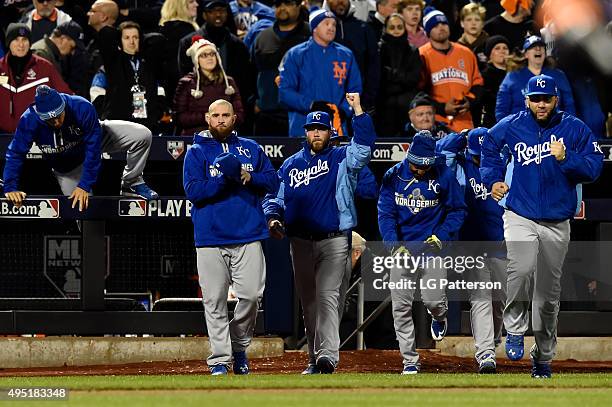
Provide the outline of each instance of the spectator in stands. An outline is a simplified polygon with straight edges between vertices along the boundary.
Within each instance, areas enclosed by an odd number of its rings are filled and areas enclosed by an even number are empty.
[[[57,26],[73,19],[71,16],[56,8],[56,0],[43,1],[33,0],[34,8],[23,16],[20,22],[25,23],[30,29],[32,33],[31,40],[34,43],[40,40],[46,35],[50,35]]]
[[[227,28],[227,21],[232,17],[228,5],[222,0],[209,0],[204,6],[204,13],[205,23],[193,35],[199,35],[215,44],[221,56],[223,66],[227,74],[235,80],[240,92],[245,113],[250,113],[254,99],[256,76],[255,69],[251,66],[249,51],[242,41]],[[187,49],[191,46],[191,34],[181,38],[178,51],[179,69],[183,77],[194,70],[192,60],[186,54]],[[250,134],[250,130],[245,129],[243,124],[243,130],[240,134]]]
[[[474,128],[470,111],[472,105],[478,103],[482,92],[483,81],[479,71],[476,58],[470,50],[463,45],[449,41],[450,31],[448,21],[445,15],[437,9],[429,8],[424,18],[424,28],[430,38],[430,42],[419,48],[423,64],[423,87],[432,97],[436,104],[436,120],[445,122],[450,129],[457,131]]]
[[[86,83],[91,84],[94,76],[96,75],[103,63],[99,45],[98,33],[103,27],[110,26],[114,26],[117,20],[119,13],[118,5],[112,0],[96,0],[92,5],[88,13],[88,24],[94,31],[92,38],[86,47],[86,54],[88,59],[85,77]],[[95,97],[92,95],[90,100],[93,102]]]
[[[559,93],[557,105],[559,109],[575,116],[575,109],[571,87],[564,73],[551,65],[555,62],[551,59],[547,59],[543,40],[537,36],[531,36],[524,40],[523,49],[524,60],[512,63],[508,67],[508,73],[500,86],[497,96],[495,115],[498,122],[507,116],[518,112],[525,109],[525,99],[524,92],[528,82],[532,77],[543,74],[553,77],[558,88]]]
[[[375,1],[373,0],[350,0],[351,4],[355,9],[354,16],[358,19],[362,21],[367,22],[368,18],[370,12],[376,10]]]
[[[330,11],[322,9],[310,14],[309,23],[313,37],[306,42],[290,49],[287,53],[280,68],[279,101],[289,108],[289,137],[303,137],[304,133],[303,126],[309,111],[318,110],[332,110],[334,114],[332,121],[333,126],[341,136],[347,133],[342,118],[352,116],[352,111],[345,97],[345,93],[361,93],[362,87],[359,70],[352,52],[347,48],[335,42],[336,28],[336,22],[335,15]]]
[[[500,3],[504,9],[502,13],[492,18],[485,23],[484,29],[490,36],[497,35],[501,35],[507,38],[510,44],[510,52],[520,48],[528,32],[535,32],[533,26],[533,20],[530,18],[533,5],[533,0],[501,0]]]
[[[61,24],[52,32],[50,36],[45,36],[44,38],[33,44],[31,48],[33,53],[45,59],[53,64],[57,71],[61,73],[63,78],[66,82],[70,82],[69,73],[61,63],[61,58],[72,54],[77,47],[84,48],[82,40],[83,36],[81,27],[75,21],[70,21]],[[76,73],[71,74],[76,76]],[[82,73],[77,74],[82,76]]]
[[[236,117],[236,125],[244,121],[244,112],[238,88],[232,77],[227,76],[222,66],[218,50],[213,43],[198,36],[194,36],[192,45],[186,53],[193,59],[194,71],[181,79],[178,84],[174,101],[176,120],[177,126],[182,129],[182,135],[192,135],[208,128],[205,116],[211,104],[217,100],[223,99],[231,103]]]
[[[381,82],[379,98],[377,109],[377,133],[382,137],[394,137],[400,135],[406,120],[406,110],[416,93],[421,71],[421,61],[418,50],[406,41],[405,21],[400,14],[394,13],[387,18],[386,27],[380,43],[381,67]]]
[[[368,24],[354,17],[354,9],[348,0],[327,0],[327,7],[335,14],[337,23],[336,34],[334,41],[348,48],[352,51],[359,68],[361,74],[363,90],[361,97],[362,106],[367,110],[371,110],[376,104],[380,80],[380,58],[378,48],[378,41],[380,38]]]
[[[286,136],[288,132],[288,121],[287,110],[280,104],[276,80],[279,74],[278,68],[286,52],[291,48],[307,40],[310,36],[309,24],[300,20],[300,0],[275,0],[275,12],[276,20],[273,26],[264,30],[256,39],[253,50],[253,61],[257,70],[257,100],[255,106],[256,115],[253,133],[256,136]]]
[[[31,32],[25,24],[19,23],[13,23],[8,26],[6,34],[6,45],[7,53],[0,61],[0,132],[11,133],[15,131],[21,115],[34,100],[35,90],[38,85],[43,83],[53,87],[64,93],[72,93],[70,89],[59,73],[50,62],[38,56],[32,54],[30,47]]]
[[[163,113],[163,103],[162,98],[158,97],[158,81],[161,76],[161,58],[155,54],[164,43],[155,37],[151,39],[151,43],[146,45],[139,24],[132,22],[122,22],[118,30],[110,26],[103,27],[99,33],[100,47],[103,59],[108,85],[101,119],[116,119],[132,121],[143,124],[155,133],[157,129],[157,123]]]
[[[486,9],[478,3],[470,3],[461,8],[460,16],[461,26],[464,30],[462,35],[457,42],[469,48],[476,56],[480,67],[485,67],[487,61],[484,50],[486,41],[489,36],[486,31],[483,30],[484,24],[484,20],[486,13]]]
[[[399,0],[376,0],[376,11],[370,11],[368,18],[368,23],[372,28],[375,32],[377,41],[380,39],[384,31],[385,21],[388,16],[397,11]]]
[[[485,47],[485,54],[488,60],[486,67],[482,72],[484,83],[484,89],[481,101],[481,111],[480,120],[476,117],[474,118],[475,124],[481,123],[482,126],[489,128],[493,127],[497,122],[495,115],[495,109],[497,96],[500,86],[506,75],[507,68],[506,63],[509,53],[509,42],[504,36],[493,36],[488,38]]]
[[[428,130],[436,140],[441,139],[451,132],[444,123],[435,121],[435,112],[436,104],[425,92],[419,92],[410,103],[408,110],[409,121],[405,126],[402,136],[406,141],[411,142],[415,134],[422,130]]]
[[[421,25],[422,14],[425,7],[425,2],[422,0],[400,0],[397,7],[397,12],[403,16],[407,33],[409,43],[417,48],[427,43],[430,40]]]
[[[177,56],[179,48],[179,43],[182,38],[191,34],[198,29],[196,22],[198,4],[196,0],[166,0],[163,5],[161,11],[161,18],[159,22],[160,31],[167,40],[164,54],[165,58],[166,86],[165,87],[167,100],[172,101],[177,84],[181,76],[179,72]]]
[[[246,34],[252,25],[258,21],[263,19],[274,20],[274,11],[268,6],[256,0],[234,0],[229,3],[237,29],[238,37],[242,39]]]

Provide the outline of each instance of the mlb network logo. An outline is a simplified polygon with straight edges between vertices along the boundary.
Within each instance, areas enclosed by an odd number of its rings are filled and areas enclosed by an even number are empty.
[[[60,210],[59,199],[26,199],[20,207],[15,206],[9,201],[3,198],[0,202],[0,218],[59,218]]]
[[[147,216],[147,202],[142,199],[123,199],[118,201],[118,212],[119,216],[138,217],[142,217]]]

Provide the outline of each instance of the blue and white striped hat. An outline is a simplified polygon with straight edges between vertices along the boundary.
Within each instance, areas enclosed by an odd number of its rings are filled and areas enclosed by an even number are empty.
[[[45,121],[54,118],[59,117],[65,108],[65,100],[56,90],[46,85],[42,85],[36,88],[34,109],[40,119]]]

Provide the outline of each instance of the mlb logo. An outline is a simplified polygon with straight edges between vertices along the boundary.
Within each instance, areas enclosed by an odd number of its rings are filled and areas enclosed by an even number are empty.
[[[580,209],[578,213],[574,216],[574,219],[578,220],[582,220],[586,219],[585,208],[585,202],[583,201],[581,201]]]
[[[185,149],[184,146],[184,142],[182,141],[178,141],[174,140],[176,141],[167,141],[167,150],[169,153],[175,160],[179,158],[183,153]]]
[[[38,217],[45,218],[59,218],[59,199],[47,199],[45,200],[41,200],[38,204]]]
[[[118,201],[118,212],[119,216],[136,217],[142,217],[147,216],[147,201],[140,199],[122,199]]]

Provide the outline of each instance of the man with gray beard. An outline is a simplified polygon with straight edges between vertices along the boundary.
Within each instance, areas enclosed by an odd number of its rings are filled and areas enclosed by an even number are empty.
[[[280,185],[278,193],[268,195],[264,201],[264,210],[272,238],[282,238],[285,234],[289,236],[296,288],[301,302],[308,345],[309,364],[302,374],[333,373],[339,360],[339,323],[338,304],[341,284],[346,268],[350,266],[351,229],[356,225],[356,211],[354,203],[354,193],[359,172],[369,162],[376,136],[371,118],[363,111],[358,93],[348,93],[345,98],[355,113],[352,122],[355,135],[348,146],[334,147],[330,145],[331,125],[329,114],[317,110],[308,114],[304,126],[306,138],[303,149],[287,159],[278,171]]]

